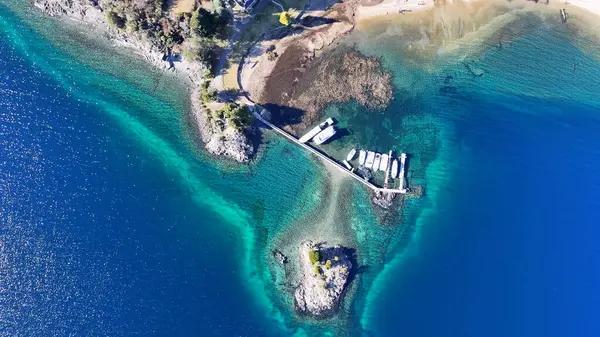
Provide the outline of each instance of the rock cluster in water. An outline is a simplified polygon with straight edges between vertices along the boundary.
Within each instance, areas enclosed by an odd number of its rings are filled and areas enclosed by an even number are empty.
[[[348,249],[340,246],[328,247],[308,241],[303,243],[300,247],[300,271],[301,275],[300,282],[294,293],[295,306],[297,311],[319,317],[325,316],[333,313],[337,309],[349,279],[352,266],[348,252]]]

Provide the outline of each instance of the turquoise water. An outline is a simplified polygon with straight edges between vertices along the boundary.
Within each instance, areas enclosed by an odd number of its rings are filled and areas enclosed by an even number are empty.
[[[349,180],[333,183],[322,166],[297,148],[267,133],[257,161],[249,165],[235,165],[214,160],[201,151],[189,116],[186,84],[174,75],[151,70],[147,65],[73,29],[62,29],[50,20],[30,13],[19,3],[7,2],[0,5],[0,95],[1,267],[3,295],[0,299],[4,335],[168,335],[237,336],[289,335],[462,336],[596,336],[600,329],[594,317],[600,298],[596,288],[600,258],[593,241],[597,233],[597,190],[598,99],[600,65],[592,50],[581,51],[584,35],[551,19],[522,15],[520,28],[498,49],[494,40],[465,46],[425,57],[406,50],[396,36],[376,30],[357,32],[347,40],[368,55],[378,56],[394,75],[395,99],[386,111],[369,111],[353,103],[330,107],[326,110],[350,130],[351,135],[329,146],[335,152],[359,144],[380,150],[395,149],[411,153],[408,176],[409,184],[425,188],[423,198],[407,200],[399,211],[384,216],[370,207],[368,192]],[[286,281],[285,272],[270,255],[275,247],[294,257],[298,243],[308,238],[356,247],[361,268],[348,293],[339,316],[317,322],[295,316],[289,294],[294,285]],[[461,60],[485,75],[474,78]]]

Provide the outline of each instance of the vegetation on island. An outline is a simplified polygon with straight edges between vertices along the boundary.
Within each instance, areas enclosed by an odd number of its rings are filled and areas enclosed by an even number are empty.
[[[312,249],[308,252],[308,257],[311,264],[314,264],[320,261],[320,253],[318,250]]]
[[[218,95],[217,91],[211,88],[210,87],[210,82],[206,78],[202,83],[200,87],[200,97],[203,104],[205,105],[217,100],[218,99]]]
[[[212,114],[209,114],[208,120],[211,124],[213,128],[217,128],[222,130],[229,126],[240,132],[252,125],[253,120],[250,110],[246,105],[241,105],[233,102],[229,102],[224,104],[223,108],[212,110]]]
[[[99,0],[98,6],[105,11],[107,23],[114,28],[138,35],[142,40],[146,40],[159,49],[166,53],[183,54],[184,58],[190,61],[201,62],[207,69],[211,70],[217,58],[218,46],[226,44],[226,40],[229,34],[232,17],[223,0],[213,0],[214,11],[209,11],[201,7],[190,13],[174,13],[168,9],[168,0]]]
[[[189,15],[169,15],[167,0],[99,0],[98,4],[106,13],[107,22],[112,26],[118,29],[125,29],[130,33],[136,33],[156,46],[162,49],[172,47],[177,44],[181,44],[189,34],[187,22],[189,21]]]

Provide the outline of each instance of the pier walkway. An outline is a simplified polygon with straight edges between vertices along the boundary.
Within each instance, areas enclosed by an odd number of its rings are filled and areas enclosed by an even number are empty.
[[[263,118],[263,116],[255,110],[264,111],[264,108],[254,104],[253,114],[258,120],[286,138],[290,141],[312,153],[327,163],[333,166],[342,172],[348,175],[375,192],[380,192],[396,194],[403,194],[407,193],[407,190],[403,188],[399,189],[381,188],[365,180],[361,177],[347,169],[336,161],[319,150],[299,141],[297,138]]]
[[[324,162],[332,165],[343,173],[348,175],[365,186],[376,192],[396,194],[406,194],[408,190],[404,188],[403,179],[401,182],[400,189],[391,189],[385,186],[385,188],[381,188],[365,180],[353,172],[347,169],[339,163],[325,154],[309,145],[303,143],[298,139],[284,130],[267,121],[261,114],[266,109],[252,100],[244,89],[242,81],[242,71],[244,67],[245,60],[256,43],[261,42],[262,34],[246,51],[239,62],[237,76],[238,87],[242,93],[242,102],[249,106],[255,118],[290,141],[303,148],[320,158]],[[310,6],[309,3],[296,18],[295,20],[298,20]],[[273,32],[281,28],[280,26],[272,31]]]

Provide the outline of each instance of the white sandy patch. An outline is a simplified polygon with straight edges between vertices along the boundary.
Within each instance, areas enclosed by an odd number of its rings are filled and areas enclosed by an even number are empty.
[[[598,0],[569,0],[565,5],[563,1],[559,2],[564,8],[568,9],[569,6],[574,6],[579,7],[588,11],[589,12],[600,16],[600,1]]]
[[[434,0],[385,0],[381,3],[373,6],[358,6],[356,12],[357,22],[370,18],[388,15],[397,15],[404,11],[407,15],[411,12],[425,10],[434,8],[435,4]],[[478,0],[447,0],[445,4],[450,4],[457,2],[469,3]]]
[[[391,15],[402,15],[400,12],[404,11],[404,15],[410,15],[411,12],[433,9],[436,5],[434,0],[385,0],[381,3],[373,6],[358,6],[356,12],[357,22],[376,17]],[[600,16],[600,0],[568,0],[565,4],[565,1],[554,0],[550,0],[549,4],[555,8],[564,8],[568,11],[570,7],[577,7],[595,15]],[[465,4],[489,0],[446,0],[445,5],[449,5],[459,3]],[[539,6],[541,10],[545,4],[540,2],[536,4],[530,4]],[[518,0],[518,2],[525,3],[525,0]]]

